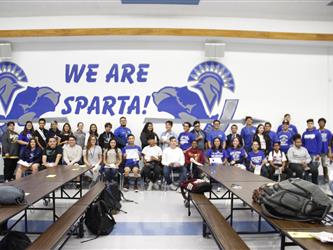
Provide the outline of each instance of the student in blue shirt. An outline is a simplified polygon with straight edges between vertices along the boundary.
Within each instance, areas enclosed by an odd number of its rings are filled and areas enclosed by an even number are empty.
[[[329,147],[329,143],[330,143],[332,139],[332,135],[331,131],[325,128],[326,123],[326,119],[324,118],[320,118],[318,121],[319,129],[318,131],[320,132],[322,141],[322,145],[320,154],[321,158],[321,163],[323,167],[324,180],[326,184],[327,183],[329,182],[328,169],[328,165]]]
[[[221,161],[222,164],[225,164],[227,161],[227,154],[226,150],[223,149],[223,144],[220,138],[218,137],[216,137],[213,141],[213,143],[212,148],[208,149],[206,152],[206,163],[210,164],[212,162]],[[218,159],[220,160],[215,160]]]
[[[27,121],[25,124],[24,129],[19,135],[18,137],[18,141],[17,141],[20,146],[20,153],[21,155],[29,143],[30,139],[32,139],[34,134],[34,130],[33,125],[31,121]]]
[[[28,143],[28,144],[24,149],[20,157],[20,161],[18,163],[18,167],[16,171],[16,179],[20,179],[25,172],[26,170],[31,169],[33,174],[37,173],[42,159],[42,151],[38,146],[36,140],[37,139],[31,138]]]
[[[132,134],[131,130],[130,129],[126,127],[127,123],[127,121],[126,117],[121,117],[120,120],[120,126],[114,131],[114,135],[117,141],[117,146],[118,144],[119,148],[122,148],[126,146],[127,142],[128,135]]]
[[[191,146],[192,142],[196,139],[194,134],[190,132],[190,130],[191,124],[188,122],[184,122],[183,125],[184,132],[181,132],[178,137],[178,139],[179,147],[184,151],[188,150]]]
[[[282,131],[278,132],[277,134],[277,138],[280,143],[280,150],[286,154],[288,154],[287,153],[289,149],[292,145],[293,141],[293,135],[291,131],[289,129],[289,123],[286,119],[283,123]]]
[[[128,144],[122,148],[123,159],[125,160],[124,167],[125,165],[124,172],[124,188],[123,186],[124,191],[128,191],[129,189],[129,176],[130,172],[133,172],[135,180],[134,184],[134,188],[135,192],[139,191],[138,183],[139,175],[139,162],[142,158],[141,153],[142,152],[141,147],[138,146],[134,144],[135,140],[135,136],[132,134],[127,135],[127,140]]]
[[[299,133],[298,132],[298,131],[296,126],[292,124],[291,123],[291,118],[290,114],[285,114],[284,117],[283,121],[287,121],[289,122],[289,126],[288,128],[289,130],[292,134],[292,136]],[[277,132],[277,133],[281,132],[283,128],[283,124],[282,124],[278,127]]]
[[[272,124],[270,122],[266,122],[264,125],[265,134],[266,134],[270,137],[271,141],[271,148],[273,148],[273,146],[274,142],[275,142],[279,141],[277,137],[277,133],[273,131],[272,131],[271,127],[272,129]]]
[[[246,170],[245,163],[246,157],[247,159],[247,154],[245,150],[241,146],[239,141],[238,138],[234,138],[232,142],[232,147],[227,149],[228,161],[232,167],[233,166],[238,167],[244,170]]]
[[[241,137],[243,138],[244,142],[244,147],[247,152],[251,151],[251,148],[254,134],[256,133],[256,127],[253,126],[253,119],[251,116],[247,116],[245,119],[245,122],[246,126],[242,128],[241,133]]]
[[[220,129],[220,125],[221,125],[219,120],[214,120],[213,122],[213,126],[212,130],[208,133],[207,139],[208,143],[208,148],[211,148],[213,143],[213,140],[217,137],[219,137],[221,140],[223,144],[222,143],[223,148],[226,148],[226,136],[224,132]]]
[[[305,122],[307,122],[307,128],[305,132],[303,133],[302,138],[302,143],[303,145],[307,150],[310,155],[312,160],[311,164],[315,167],[319,167],[319,165],[322,143],[322,138],[320,132],[315,128],[313,119],[309,119]]]
[[[256,168],[260,168],[260,175],[264,176],[268,178],[270,177],[269,169],[265,168],[265,164],[267,163],[265,153],[261,150],[259,150],[259,144],[257,141],[253,141],[252,146],[252,151],[248,153],[247,162],[248,160],[248,170],[252,172],[256,173]]]

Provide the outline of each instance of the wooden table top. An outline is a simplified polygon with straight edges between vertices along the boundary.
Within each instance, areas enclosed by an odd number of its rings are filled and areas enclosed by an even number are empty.
[[[89,167],[81,167],[57,166],[57,167],[45,169],[33,175],[30,175],[20,179],[5,183],[0,184],[1,185],[9,185],[17,187],[22,189],[26,194],[26,199],[27,203],[23,205],[0,205],[0,223],[16,215],[28,207],[41,199],[46,196],[53,191],[59,188],[66,183],[76,178],[84,173],[90,169]],[[50,175],[55,175],[54,177],[50,177]]]

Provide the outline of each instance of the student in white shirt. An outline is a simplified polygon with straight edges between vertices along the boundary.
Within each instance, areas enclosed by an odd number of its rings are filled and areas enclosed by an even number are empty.
[[[63,164],[65,165],[72,166],[76,164],[81,164],[82,154],[82,150],[81,146],[77,145],[76,142],[76,137],[72,135],[70,135],[68,139],[68,144],[65,144],[63,147]]]
[[[164,150],[162,156],[163,174],[166,180],[167,188],[168,189],[176,190],[177,188],[176,186],[172,184],[172,181],[170,175],[172,170],[179,170],[180,172],[180,183],[186,179],[187,170],[184,166],[185,160],[183,150],[178,147],[177,146],[177,140],[174,136],[169,139],[170,141],[170,146]]]
[[[162,172],[161,165],[162,151],[160,147],[156,145],[156,140],[154,135],[153,134],[147,137],[148,146],[144,147],[142,152],[144,161],[144,166],[142,170],[142,172],[143,178],[148,180],[148,186],[147,190],[149,191],[153,189],[153,188],[158,191],[159,187],[157,183],[158,179],[160,179],[161,173]]]
[[[265,177],[267,177],[274,180],[274,175],[281,176],[283,172],[284,173],[287,173],[288,169],[287,168],[287,159],[285,153],[280,150],[280,143],[279,141],[275,141],[273,144],[273,150],[269,153],[268,158],[269,166],[266,167],[268,176]]]

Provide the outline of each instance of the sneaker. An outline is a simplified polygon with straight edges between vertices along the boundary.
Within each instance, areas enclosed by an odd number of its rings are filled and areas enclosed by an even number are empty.
[[[148,184],[147,191],[151,191],[153,188],[153,183],[150,181]]]
[[[126,193],[129,189],[129,185],[124,185],[123,188],[123,189]]]
[[[153,184],[153,189],[155,190],[159,190],[160,188],[159,184],[157,182]]]
[[[172,191],[176,191],[178,187],[176,185],[172,184],[171,183],[170,188]]]
[[[221,187],[218,187],[217,190],[217,192],[220,192],[221,191]]]
[[[139,188],[137,184],[135,185],[134,186],[134,190],[135,192],[139,192]]]

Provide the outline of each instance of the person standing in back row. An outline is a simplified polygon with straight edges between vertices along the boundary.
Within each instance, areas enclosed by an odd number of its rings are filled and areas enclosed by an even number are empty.
[[[130,129],[126,127],[127,125],[127,121],[126,117],[121,117],[120,120],[120,127],[119,127],[115,130],[114,135],[117,141],[117,144],[121,149],[125,147],[127,143],[127,137],[132,133]]]
[[[328,183],[329,181],[328,170],[328,165],[329,147],[329,143],[330,143],[332,139],[332,135],[331,131],[325,128],[326,123],[326,119],[325,118],[321,118],[318,120],[319,130],[322,140],[321,155],[320,153],[321,158],[321,162],[323,169],[324,179],[325,183]]]
[[[219,120],[214,120],[213,123],[213,127],[211,131],[208,134],[207,138],[208,148],[212,148],[214,141],[215,138],[217,137],[221,139],[222,143],[222,146],[225,150],[226,146],[226,137],[224,131],[221,130],[220,127],[221,124]]]
[[[7,131],[3,134],[2,139],[2,153],[4,160],[4,179],[5,181],[9,181],[13,180],[15,171],[19,157],[19,154],[18,133],[15,132],[15,123],[11,121],[7,123]]]
[[[173,137],[177,138],[177,134],[173,131],[172,132],[173,122],[169,120],[165,122],[165,129],[167,129],[163,132],[162,133],[160,137],[160,145],[162,150],[166,149],[170,144],[170,138]]]
[[[86,137],[86,133],[82,130],[84,130],[84,124],[83,122],[79,122],[77,125],[77,130],[72,134],[75,136],[77,145],[79,145],[82,149],[82,151],[85,147]]]
[[[252,147],[253,137],[256,132],[256,127],[253,126],[253,119],[251,116],[247,116],[246,118],[245,116],[245,127],[242,128],[241,133],[241,137],[243,138],[244,142],[244,149],[247,151],[245,152],[250,152]]]
[[[190,132],[193,133],[195,136],[195,140],[197,141],[197,145],[200,150],[204,151],[206,148],[206,135],[205,131],[201,129],[201,126],[200,121],[196,120],[198,121],[194,121],[193,125],[194,129]]]
[[[295,125],[291,124],[291,115],[289,114],[285,114],[284,117],[283,121],[288,121],[289,125],[289,127],[288,128],[292,135],[292,136],[298,133],[297,127]],[[281,132],[283,129],[283,124],[282,124],[278,127],[277,132],[277,133]]]
[[[112,132],[111,130],[112,128],[112,124],[110,122],[106,122],[104,126],[105,130],[99,137],[98,139],[98,143],[99,145],[103,150],[108,148],[109,147],[109,143],[111,139],[115,138],[115,136]]]
[[[39,126],[37,130],[36,128],[34,135],[36,140],[39,147],[43,150],[45,149],[47,145],[47,141],[49,137],[49,135],[48,130],[45,129],[46,121],[44,118],[40,118],[38,124],[39,122]]]

